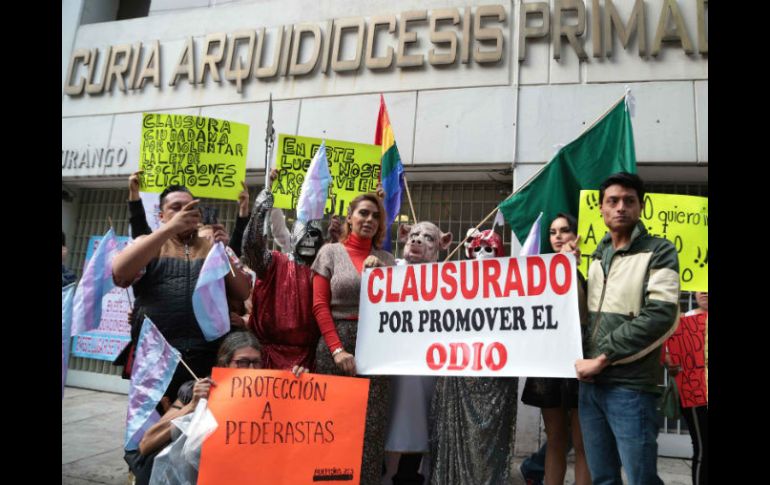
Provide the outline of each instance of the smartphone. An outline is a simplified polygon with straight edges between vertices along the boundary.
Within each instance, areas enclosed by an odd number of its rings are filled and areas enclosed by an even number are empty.
[[[205,206],[201,207],[202,217],[202,224],[207,225],[218,224],[218,215],[219,209],[215,207]]]

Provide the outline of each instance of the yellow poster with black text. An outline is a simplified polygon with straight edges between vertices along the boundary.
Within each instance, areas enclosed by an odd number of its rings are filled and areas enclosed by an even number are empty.
[[[647,193],[645,197],[645,204],[641,214],[641,220],[651,235],[665,238],[673,242],[678,252],[680,271],[681,291],[708,291],[708,197]],[[580,201],[578,227],[580,238],[581,261],[579,267],[582,274],[586,277],[590,261],[590,257],[607,231],[599,207],[599,196],[597,190],[582,190],[580,194]]]
[[[327,159],[332,180],[329,191],[325,212],[344,215],[350,201],[360,194],[376,191],[380,176],[381,146],[335,140],[325,139]],[[282,134],[279,133],[275,166],[281,172],[272,187],[275,208],[295,209],[299,198],[301,187],[311,162],[324,139]]]
[[[140,178],[140,191],[145,192],[161,192],[170,185],[184,185],[197,197],[237,200],[242,188],[241,183],[245,178],[249,125],[199,116],[143,113],[140,155],[140,168],[143,172]]]

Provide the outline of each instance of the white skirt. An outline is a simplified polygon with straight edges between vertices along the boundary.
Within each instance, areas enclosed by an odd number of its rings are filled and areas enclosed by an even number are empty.
[[[391,376],[391,403],[389,425],[385,449],[390,452],[413,453],[423,453],[429,451],[429,429],[428,422],[431,402],[437,377],[431,376]]]

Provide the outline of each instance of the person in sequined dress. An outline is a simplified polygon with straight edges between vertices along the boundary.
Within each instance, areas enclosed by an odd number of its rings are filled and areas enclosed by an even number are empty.
[[[517,377],[438,377],[431,407],[430,432],[431,466],[431,485],[494,485],[510,483],[512,479],[517,401]],[[490,229],[474,235],[466,246],[466,257],[479,259],[499,257],[505,255],[501,237]]]

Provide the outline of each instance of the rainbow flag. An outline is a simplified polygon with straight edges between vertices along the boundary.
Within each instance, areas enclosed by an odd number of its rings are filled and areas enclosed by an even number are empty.
[[[394,135],[382,93],[380,103],[374,144],[382,146],[381,167],[381,182],[386,195],[384,203],[386,211],[387,230],[383,245],[383,250],[391,251],[390,229],[401,207],[401,195],[404,188],[404,170],[395,140]]]

